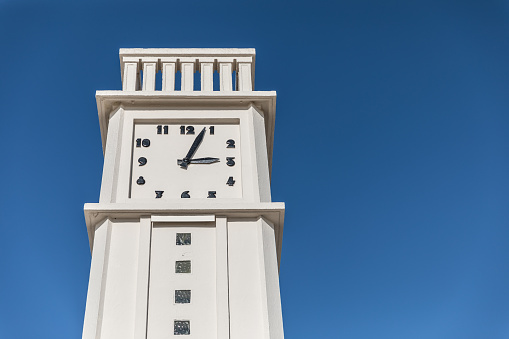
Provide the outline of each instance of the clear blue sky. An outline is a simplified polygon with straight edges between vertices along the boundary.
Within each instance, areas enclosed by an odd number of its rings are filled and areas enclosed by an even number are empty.
[[[287,339],[334,338],[357,339],[509,339],[509,1],[391,1],[158,1],[60,1],[0,0],[0,149],[2,154],[0,200],[0,339],[58,339],[81,338],[90,262],[90,254],[82,208],[85,202],[98,202],[103,161],[94,90],[121,89],[118,49],[122,47],[253,47],[257,49],[256,90],[277,90],[278,96],[272,184],[273,200],[287,202],[280,280],[285,331]]]

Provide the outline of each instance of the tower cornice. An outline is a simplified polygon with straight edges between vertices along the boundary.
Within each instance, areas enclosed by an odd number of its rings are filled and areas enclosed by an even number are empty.
[[[277,256],[279,266],[281,255],[282,242],[284,223],[285,203],[281,202],[244,203],[223,201],[223,202],[205,204],[201,203],[195,203],[167,204],[158,202],[150,203],[86,203],[84,206],[84,211],[90,246],[92,251],[94,240],[95,229],[104,219],[134,219],[149,215],[154,216],[175,216],[204,215],[221,216],[229,218],[255,218],[262,217],[271,222],[274,226]]]

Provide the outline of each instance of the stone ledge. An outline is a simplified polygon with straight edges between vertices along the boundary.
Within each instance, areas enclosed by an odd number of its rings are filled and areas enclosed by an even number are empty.
[[[285,206],[284,202],[272,202],[252,203],[238,202],[240,203],[220,202],[211,202],[206,204],[200,203],[166,203],[162,202],[154,203],[146,202],[148,203],[86,203],[84,206],[84,212],[91,251],[93,247],[94,234],[96,225],[106,219],[138,219],[142,216],[170,216],[203,215],[208,214],[218,216],[222,216],[233,219],[238,218],[256,218],[263,217],[274,225],[275,236],[278,264],[280,260],[284,222]]]

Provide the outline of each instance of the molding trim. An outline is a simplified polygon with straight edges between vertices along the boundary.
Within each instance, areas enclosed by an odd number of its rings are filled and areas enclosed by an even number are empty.
[[[155,223],[162,222],[160,223],[165,222],[165,223],[170,222],[215,222],[215,215],[211,214],[213,215],[152,215],[151,218],[151,222]]]

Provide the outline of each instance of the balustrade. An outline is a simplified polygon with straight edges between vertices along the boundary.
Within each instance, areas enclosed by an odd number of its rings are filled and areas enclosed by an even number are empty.
[[[214,92],[214,72],[218,72],[219,80],[218,91],[225,92],[237,91],[244,92],[254,90],[254,79],[255,49],[169,49],[120,49],[120,57],[122,76],[122,91],[156,91],[157,72],[161,72],[162,83],[160,84],[161,92],[175,92],[177,76],[180,75],[181,92],[195,91],[194,78],[195,71],[200,73],[200,92]]]

